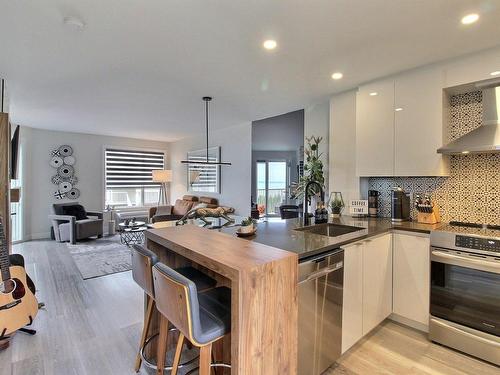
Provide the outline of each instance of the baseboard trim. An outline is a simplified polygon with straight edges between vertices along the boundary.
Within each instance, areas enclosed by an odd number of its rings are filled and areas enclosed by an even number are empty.
[[[394,313],[393,313],[387,318],[391,320],[410,327],[423,332],[428,333],[429,331],[429,326],[415,321],[399,315]]]
[[[37,240],[46,239],[50,239],[50,232],[47,232],[43,233],[38,233],[30,234],[32,235],[25,237],[29,240]]]

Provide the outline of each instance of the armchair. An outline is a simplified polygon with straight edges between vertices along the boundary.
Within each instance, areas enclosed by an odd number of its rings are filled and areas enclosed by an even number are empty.
[[[65,242],[69,241],[71,244],[75,244],[79,240],[95,236],[100,239],[103,234],[103,216],[102,212],[85,211],[83,207],[77,203],[72,203],[52,204],[52,214],[48,216],[52,223],[52,224],[56,241],[61,242]]]

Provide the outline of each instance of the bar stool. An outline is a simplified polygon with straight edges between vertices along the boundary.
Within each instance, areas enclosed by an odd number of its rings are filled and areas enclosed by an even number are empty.
[[[147,307],[144,324],[137,356],[136,355],[135,371],[139,373],[143,358],[142,354],[145,347],[156,334],[148,338],[147,335],[150,325],[153,313],[156,307],[155,296],[155,290],[153,280],[153,274],[152,270],[154,265],[158,262],[158,257],[152,252],[143,246],[139,245],[133,245],[132,250],[132,273],[134,281],[142,288],[146,295],[147,303]],[[192,280],[200,290],[206,290],[215,287],[217,281],[193,267],[188,266],[175,269],[177,272]],[[149,367],[158,367],[148,362]],[[164,359],[160,368],[165,367]]]
[[[212,344],[221,339],[230,332],[231,320],[231,290],[226,287],[220,287],[204,292],[197,293],[197,286],[193,281],[171,268],[161,263],[156,263],[153,269],[153,277],[156,294],[156,300],[157,308],[161,315],[160,328],[160,335],[158,345],[158,369],[162,369],[159,363],[164,361],[168,336],[168,323],[172,323],[180,332],[179,338],[176,348],[171,375],[177,375],[183,345],[185,337],[195,346],[200,348],[200,358],[199,375],[209,375],[211,367],[223,367],[230,368],[230,365],[219,363],[211,363]],[[161,375],[162,371],[158,370],[157,374]]]

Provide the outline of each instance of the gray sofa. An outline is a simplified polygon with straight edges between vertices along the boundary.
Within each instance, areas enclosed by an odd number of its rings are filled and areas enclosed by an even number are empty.
[[[101,239],[103,232],[103,216],[102,212],[96,212],[86,211],[86,218],[77,219],[77,217],[72,215],[67,214],[69,207],[79,205],[77,201],[72,203],[52,204],[52,214],[48,216],[52,223],[52,224],[56,241],[61,242],[70,242],[75,245],[76,241],[96,236]]]

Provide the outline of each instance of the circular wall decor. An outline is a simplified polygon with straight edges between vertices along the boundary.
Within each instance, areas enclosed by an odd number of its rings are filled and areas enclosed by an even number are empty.
[[[73,150],[71,146],[67,145],[63,145],[59,147],[59,151],[61,156],[70,156],[73,154]]]
[[[51,159],[50,164],[52,167],[57,168],[63,165],[63,159],[61,157],[57,156],[53,156]]]
[[[58,190],[53,193],[53,196],[58,200],[64,199],[66,196],[67,195],[59,190]]]
[[[57,185],[57,190],[53,193],[53,197],[58,200],[65,199],[76,199],[80,197],[80,190],[74,186],[78,183],[78,179],[75,175],[75,171],[74,166],[76,162],[76,159],[73,155],[73,148],[68,145],[62,145],[57,148],[50,150],[51,159],[49,164],[53,167],[57,169],[57,174],[50,177],[51,182],[55,185]]]
[[[78,199],[80,195],[80,193],[79,189],[75,188],[72,188],[67,194],[66,192],[66,196],[70,199]]]
[[[74,157],[72,156],[65,156],[63,160],[66,165],[74,166],[72,165],[74,165],[76,161]]]
[[[72,190],[73,187],[71,183],[66,181],[59,183],[59,191],[63,192],[61,193],[66,193]]]
[[[58,168],[58,174],[63,178],[67,178],[73,176],[74,172],[74,168],[72,166],[66,165],[62,165],[62,166]]]
[[[62,182],[62,177],[58,175],[55,175],[51,177],[51,180],[53,184],[58,185]]]

